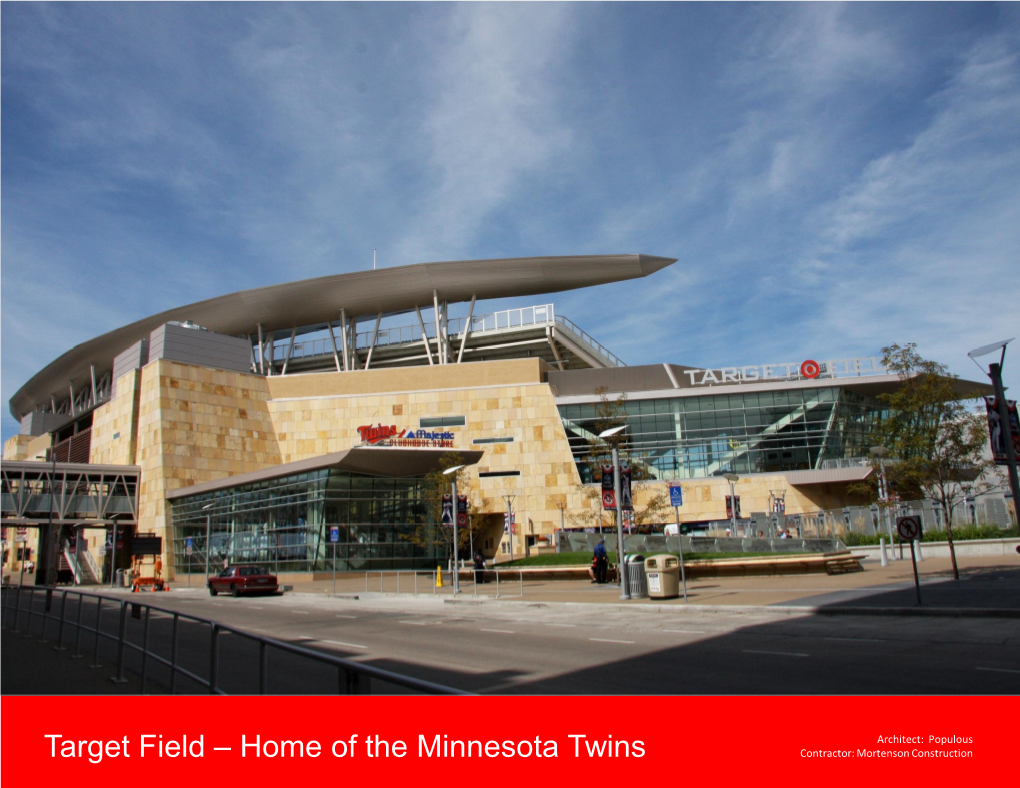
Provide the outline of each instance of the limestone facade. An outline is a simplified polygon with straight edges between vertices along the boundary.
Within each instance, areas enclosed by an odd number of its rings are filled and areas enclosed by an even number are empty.
[[[464,425],[438,428],[453,433],[453,449],[483,449],[484,457],[468,473],[472,512],[500,517],[505,510],[504,496],[513,495],[518,535],[548,536],[572,515],[597,503],[584,493],[552,391],[543,378],[550,367],[536,358],[442,366],[291,375],[272,377],[219,370],[161,359],[123,375],[116,383],[114,399],[94,410],[91,462],[105,464],[135,464],[141,467],[139,531],[164,535],[165,552],[169,552],[167,491],[343,450],[362,443],[357,427],[382,425],[417,431],[423,418],[463,417]],[[770,490],[785,488],[787,513],[810,512],[842,504],[841,490],[822,487],[790,488],[781,475],[748,477],[736,484],[743,514],[768,510]],[[682,521],[724,519],[728,483],[722,479],[686,480]],[[38,440],[15,436],[5,445],[5,458],[25,457]],[[634,502],[641,508],[651,495],[663,492],[662,484],[637,485]],[[514,554],[523,553],[523,540],[516,537]],[[501,443],[474,442],[494,438],[513,439]],[[503,471],[520,475],[485,476]]]

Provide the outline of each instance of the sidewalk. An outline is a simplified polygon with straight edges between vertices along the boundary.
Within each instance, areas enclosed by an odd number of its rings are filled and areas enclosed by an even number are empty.
[[[917,608],[912,566],[908,557],[882,568],[877,561],[864,561],[864,571],[830,576],[822,574],[740,578],[704,578],[688,582],[688,605],[707,607],[797,606],[806,609],[885,608]],[[958,558],[961,580],[953,581],[950,558],[931,558],[918,563],[923,607],[945,611],[1012,610],[1020,614],[1020,556],[979,556]],[[586,580],[524,580],[523,589],[512,569],[500,569],[499,602],[624,604],[630,606],[684,606],[683,598],[670,600],[652,599],[619,600],[620,590],[618,585],[594,585]],[[415,577],[412,572],[373,574],[337,576],[336,591],[337,596],[399,596],[410,597],[415,591]],[[469,573],[463,573],[457,602],[490,602],[496,600],[496,584],[491,582],[475,586]],[[417,578],[417,597],[433,597],[454,600],[449,573],[444,574],[444,588],[434,588],[430,575],[420,574]],[[332,595],[332,580],[295,583],[291,593]],[[193,591],[199,593],[199,584],[193,581]]]

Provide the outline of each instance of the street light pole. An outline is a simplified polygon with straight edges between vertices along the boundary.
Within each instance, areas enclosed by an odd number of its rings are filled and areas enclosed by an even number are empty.
[[[459,584],[459,543],[458,527],[459,511],[457,493],[457,479],[456,472],[466,466],[462,465],[458,465],[443,471],[443,475],[451,475],[452,504],[453,522],[453,544],[454,548],[453,581],[453,594],[456,595],[460,593]]]
[[[1017,458],[1013,443],[1012,427],[1010,423],[1008,407],[1005,396],[1005,391],[1002,381],[1001,372],[1007,346],[1014,338],[995,343],[971,351],[967,354],[977,363],[976,358],[1001,349],[1000,359],[998,363],[989,364],[988,374],[992,381],[995,393],[997,410],[1008,469],[1008,473],[1017,524],[1020,528],[1020,481],[1018,481]]]
[[[723,473],[723,477],[729,481],[731,495],[730,496],[731,521],[732,535],[733,539],[737,537],[736,513],[737,505],[735,491],[735,482],[739,480],[739,476],[733,472]]]
[[[617,536],[618,570],[621,591],[620,600],[630,600],[629,585],[625,562],[625,551],[623,535],[621,500],[621,488],[618,441],[614,441],[612,445],[612,454]],[[628,425],[624,424],[604,431],[598,436],[603,439],[615,436],[624,430]]]
[[[1005,450],[1008,468],[1008,473],[1017,521],[1020,526],[1020,481],[1018,481],[1017,459],[1015,453],[1012,432],[1004,388],[1001,376],[1001,364],[989,364],[989,374],[993,383]]]
[[[207,511],[215,504],[211,503],[203,507],[202,510],[207,512],[206,517],[207,521],[206,526],[205,557],[205,575],[206,585],[209,581],[209,563],[210,553],[211,531],[211,513]]]

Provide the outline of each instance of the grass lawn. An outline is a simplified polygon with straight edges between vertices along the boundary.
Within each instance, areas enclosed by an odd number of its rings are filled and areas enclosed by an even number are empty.
[[[518,567],[537,566],[587,566],[591,564],[593,554],[589,551],[570,552],[544,555],[521,559],[506,563],[500,563],[499,567],[514,566]],[[727,558],[757,557],[789,554],[776,554],[769,552],[701,552],[695,553],[685,552],[685,563],[704,560]],[[610,563],[616,563],[617,557],[616,552],[608,552],[608,559]]]

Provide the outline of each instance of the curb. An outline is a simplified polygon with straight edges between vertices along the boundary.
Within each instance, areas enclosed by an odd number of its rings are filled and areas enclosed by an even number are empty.
[[[905,616],[996,618],[1020,618],[1020,609],[1000,608],[955,608],[918,606],[914,607],[820,606],[773,605],[775,606],[678,604],[672,605],[632,605],[612,603],[570,602],[525,602],[506,600],[473,600],[443,599],[444,604],[493,605],[508,605],[538,607],[563,606],[591,608],[601,610],[609,608],[630,612],[710,614],[723,612],[741,614],[820,615]]]

